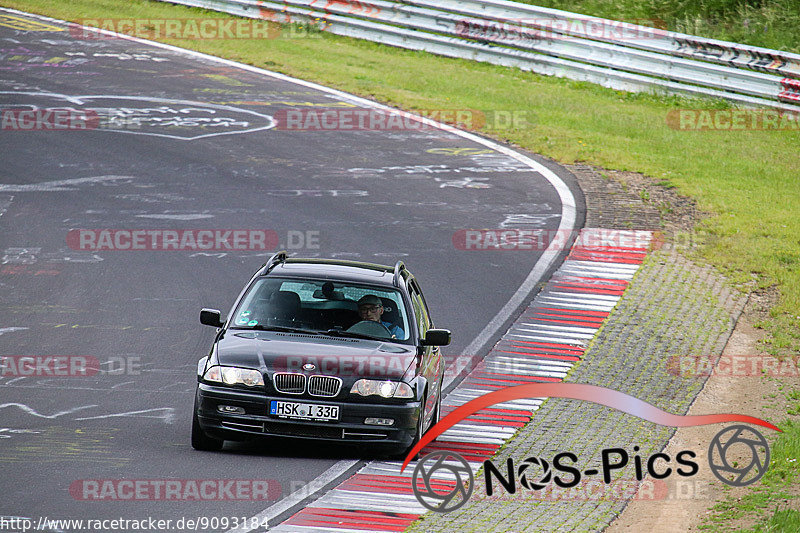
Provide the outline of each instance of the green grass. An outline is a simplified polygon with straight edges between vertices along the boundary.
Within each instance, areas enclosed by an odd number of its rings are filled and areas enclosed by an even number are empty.
[[[649,26],[656,26],[673,31],[792,52],[800,54],[800,4],[795,0],[581,0],[518,0],[526,3],[617,20],[623,20]]]
[[[697,201],[700,209],[715,214],[699,228],[709,240],[699,253],[738,282],[762,288],[777,287],[781,298],[762,325],[770,334],[766,348],[773,353],[800,353],[800,164],[800,131],[679,131],[667,126],[667,113],[680,108],[727,108],[725,103],[625,93],[590,84],[544,77],[516,70],[387,47],[328,34],[315,34],[313,38],[244,40],[174,41],[165,42],[311,80],[406,109],[459,109],[523,111],[528,118],[528,126],[485,129],[485,133],[564,163],[580,161],[611,169],[640,172]],[[736,39],[753,44],[797,50],[800,11],[795,0],[744,3],[721,0],[682,1],[674,0],[572,0],[548,4],[614,18],[664,18],[671,28],[669,16],[697,22],[717,13],[723,22],[706,24],[711,36]],[[201,11],[144,0],[5,0],[3,5],[70,20],[86,18],[184,18],[200,16]],[[800,426],[790,423],[775,442],[775,462],[766,479],[779,495],[798,466],[787,459],[799,457]],[[764,17],[773,12],[774,20],[763,35],[742,38],[733,20],[752,9]],[[755,490],[745,504],[731,503],[741,513],[776,509],[778,500],[767,492]],[[794,512],[777,510],[763,527],[797,519]],[[221,14],[206,12],[203,16],[229,18]],[[720,517],[733,510],[719,509]]]
[[[800,530],[800,512],[793,509],[781,509],[776,511],[763,528],[759,527],[755,531],[762,531],[766,533],[795,533]]]

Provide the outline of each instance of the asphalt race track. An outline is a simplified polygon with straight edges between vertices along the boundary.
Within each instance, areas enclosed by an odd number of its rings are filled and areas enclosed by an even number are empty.
[[[227,64],[123,39],[84,39],[64,27],[32,18],[17,24],[0,23],[0,110],[58,109],[102,117],[102,126],[79,130],[29,130],[4,120],[0,145],[0,356],[81,356],[99,363],[99,371],[92,376],[3,375],[0,383],[0,515],[60,518],[160,518],[255,515],[274,501],[86,501],[74,488],[80,480],[273,479],[276,499],[289,494],[343,458],[361,458],[365,451],[290,441],[229,445],[220,453],[195,452],[188,443],[197,360],[208,351],[214,330],[198,323],[200,307],[216,307],[226,313],[244,283],[273,250],[284,248],[299,256],[344,258],[391,264],[402,259],[421,282],[437,326],[452,329],[454,343],[444,351],[451,360],[465,351],[521,287],[543,252],[539,251],[496,253],[456,250],[452,234],[466,228],[515,228],[556,230],[561,222],[562,202],[554,186],[532,167],[470,139],[430,127],[421,131],[292,130],[281,125],[288,110],[362,109],[363,102]],[[179,250],[86,250],[73,237],[75,230],[246,230],[276,237],[267,249],[202,251],[188,244]],[[582,199],[564,171],[556,168],[578,200],[577,223],[582,222]],[[500,314],[500,324],[514,317]]]

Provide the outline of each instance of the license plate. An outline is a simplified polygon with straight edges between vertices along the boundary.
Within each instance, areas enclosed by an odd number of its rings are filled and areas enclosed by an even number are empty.
[[[270,404],[270,414],[283,418],[289,418],[330,421],[339,419],[339,406],[312,404],[293,402],[277,401],[273,400]]]

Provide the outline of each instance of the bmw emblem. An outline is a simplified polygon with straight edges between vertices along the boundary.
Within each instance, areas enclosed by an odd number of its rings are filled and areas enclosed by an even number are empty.
[[[314,364],[310,363],[305,363],[302,368],[307,371],[312,371],[316,368]]]

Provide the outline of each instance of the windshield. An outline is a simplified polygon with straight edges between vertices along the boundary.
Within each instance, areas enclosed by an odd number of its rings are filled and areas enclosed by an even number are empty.
[[[284,278],[263,278],[256,281],[234,312],[230,327],[238,329],[256,329],[295,330],[335,336],[346,336],[402,341],[408,341],[410,330],[401,294],[399,290],[344,282],[321,280],[303,280]]]

